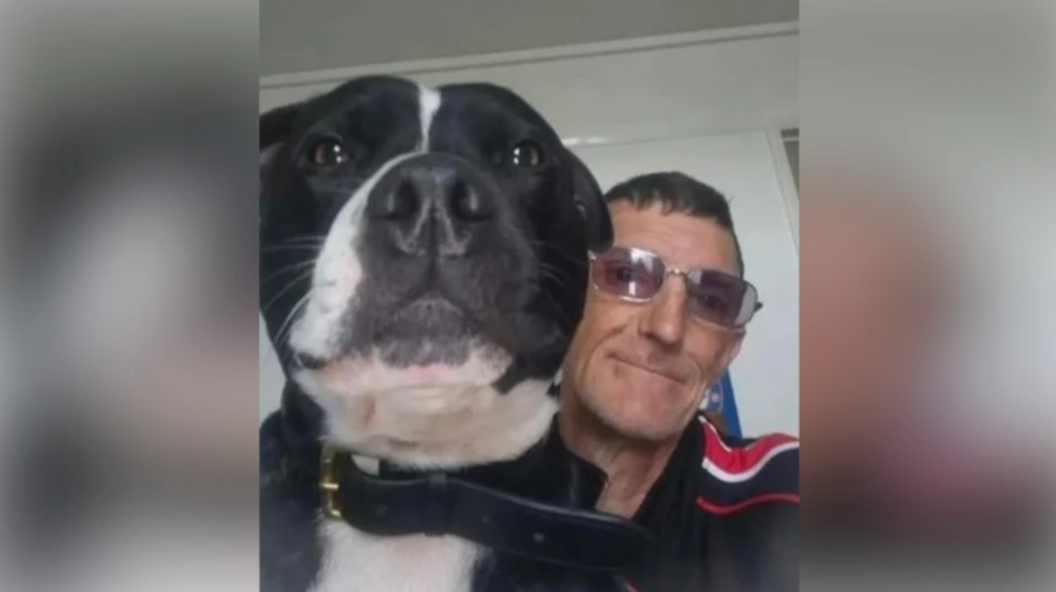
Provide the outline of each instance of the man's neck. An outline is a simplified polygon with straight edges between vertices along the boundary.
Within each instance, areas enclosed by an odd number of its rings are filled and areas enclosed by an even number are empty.
[[[631,519],[641,506],[650,490],[663,472],[677,444],[677,440],[660,443],[636,440],[631,440],[607,427],[580,405],[574,395],[563,392],[559,423],[562,436],[570,450],[601,469],[608,475],[607,483],[596,505],[598,510]]]

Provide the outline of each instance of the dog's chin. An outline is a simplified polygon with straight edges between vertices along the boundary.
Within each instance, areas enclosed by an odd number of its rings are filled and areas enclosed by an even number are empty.
[[[546,433],[557,405],[547,393],[549,381],[534,380],[521,383],[508,392],[500,392],[493,386],[513,362],[511,355],[480,340],[442,344],[425,339],[426,344],[391,341],[379,343],[371,356],[348,357],[316,369],[302,369],[293,373],[294,380],[322,406],[326,416],[326,435],[332,442],[357,454],[413,468],[454,468],[516,458]]]
[[[357,428],[355,417],[328,415],[327,423],[332,441],[358,455],[381,460],[409,469],[454,469],[505,461],[519,457],[546,435],[557,408],[557,402],[547,395],[548,382],[531,381],[519,385],[512,391],[502,394],[489,387],[467,387],[459,389],[409,389],[399,393],[390,393],[388,401],[375,401],[375,416],[370,426]]]

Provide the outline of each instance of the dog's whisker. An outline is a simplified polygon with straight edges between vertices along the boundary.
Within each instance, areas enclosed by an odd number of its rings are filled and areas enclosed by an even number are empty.
[[[259,250],[262,253],[285,252],[290,251],[296,252],[301,251],[312,251],[317,252],[321,249],[319,245],[312,245],[307,244],[303,245],[289,245],[265,247]]]
[[[286,244],[306,242],[321,243],[325,242],[327,236],[321,235],[303,235],[284,240],[279,244]]]
[[[540,279],[549,281],[559,286],[563,284],[562,278],[553,272],[541,270],[539,275]]]
[[[312,273],[310,270],[309,272],[302,274],[293,280],[279,291],[262,309],[262,314],[266,314],[269,309],[287,292],[294,288],[301,282],[311,277]]]
[[[305,238],[300,239],[280,242],[278,246],[302,246],[306,245],[311,246],[321,246],[325,243],[325,239]]]
[[[543,294],[546,298],[554,307],[555,312],[560,316],[562,321],[566,323],[573,324],[573,320],[554,297],[549,290],[540,290],[539,293]],[[546,279],[553,281],[558,287],[565,288],[566,282],[554,272],[545,268],[540,268],[540,277]]]
[[[563,285],[566,280],[567,282],[567,270],[563,270],[545,262],[539,262],[539,271],[548,273],[550,278],[556,281],[559,285]]]
[[[293,322],[301,308],[307,304],[315,289],[310,289],[294,306],[289,313],[277,332],[272,350],[277,360],[279,360],[278,344],[285,344],[289,336],[292,332],[293,326]]]
[[[543,293],[553,306],[555,311],[560,317],[562,321],[570,325],[574,325],[573,321],[562,308],[560,304],[549,291],[543,291]]]
[[[296,270],[302,269],[306,267],[315,265],[316,261],[314,259],[300,262],[285,267],[260,280],[261,284],[266,283],[285,273]]]
[[[318,186],[319,191],[333,192],[337,193],[350,194],[354,192],[366,182],[370,177],[370,175],[363,176],[351,177],[339,183],[325,183]]]

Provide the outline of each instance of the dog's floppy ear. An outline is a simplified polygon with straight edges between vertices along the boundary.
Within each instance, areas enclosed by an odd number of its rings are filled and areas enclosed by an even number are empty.
[[[269,170],[278,151],[291,132],[293,124],[301,105],[295,104],[276,108],[261,115],[259,121],[259,162],[260,176],[262,185],[269,176]]]
[[[584,219],[586,227],[588,249],[597,253],[605,251],[612,246],[613,238],[613,230],[611,218],[600,187],[593,175],[584,163],[571,150],[566,150],[573,168],[573,189],[576,208]]]

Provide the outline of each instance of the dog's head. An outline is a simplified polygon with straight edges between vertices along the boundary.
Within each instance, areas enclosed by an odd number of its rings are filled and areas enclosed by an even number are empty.
[[[288,377],[324,411],[325,436],[368,456],[420,467],[461,466],[515,457],[545,433],[557,405],[546,392],[581,315],[587,287],[587,249],[605,249],[612,240],[611,223],[596,181],[539,114],[510,90],[486,84],[451,85],[432,90],[398,78],[372,77],[351,81],[323,96],[268,112],[261,117],[261,306],[267,329]]]

